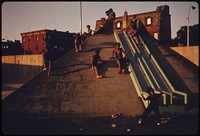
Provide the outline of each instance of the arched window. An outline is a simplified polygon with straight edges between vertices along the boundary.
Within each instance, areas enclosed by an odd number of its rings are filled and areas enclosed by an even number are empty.
[[[116,27],[117,29],[121,29],[122,27],[122,22],[120,21],[116,23]]]
[[[147,17],[146,19],[146,23],[147,27],[148,25],[152,25],[153,19],[152,17]]]
[[[155,39],[158,40],[158,32],[156,32],[153,34]]]

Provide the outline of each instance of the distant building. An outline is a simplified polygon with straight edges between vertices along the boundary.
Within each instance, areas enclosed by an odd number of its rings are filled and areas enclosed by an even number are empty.
[[[74,38],[73,36],[74,34],[68,32],[63,32],[54,30],[50,30],[44,29],[45,30],[41,30],[28,32],[21,33],[22,39],[22,47],[24,50],[26,55],[27,54],[41,54],[44,47],[50,49],[54,47],[54,46],[58,46],[64,49],[64,52],[66,52],[73,48],[74,46]]]
[[[114,20],[113,30],[120,31],[122,31],[126,29],[130,24],[130,22],[133,18],[135,16],[141,21],[147,30],[149,34],[153,37],[160,43],[169,43],[171,40],[171,16],[169,13],[169,6],[165,5],[163,6],[158,6],[155,11],[146,12],[138,14],[128,15],[129,14],[125,11],[123,16],[119,17],[115,17],[117,18]],[[96,22],[96,26],[95,30],[98,30],[99,26],[105,19],[106,18],[101,18],[101,20],[97,20]]]
[[[19,40],[15,40],[14,42],[10,40],[6,40],[8,41],[2,41],[1,45],[2,49],[2,54],[3,56],[8,55],[19,55],[23,54],[23,48],[21,48],[21,44]]]

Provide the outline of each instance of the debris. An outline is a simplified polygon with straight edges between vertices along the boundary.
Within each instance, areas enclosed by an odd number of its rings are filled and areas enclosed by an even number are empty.
[[[113,122],[111,125],[112,128],[115,128],[116,126],[115,122],[114,124]]]
[[[128,129],[125,130],[128,132],[132,131],[128,128]]]
[[[121,117],[123,116],[123,113],[119,113],[121,114],[114,114],[110,117],[114,118]]]

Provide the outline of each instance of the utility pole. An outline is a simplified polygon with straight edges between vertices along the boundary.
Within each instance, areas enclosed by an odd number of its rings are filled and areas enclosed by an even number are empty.
[[[80,1],[80,34],[82,34],[82,1]]]

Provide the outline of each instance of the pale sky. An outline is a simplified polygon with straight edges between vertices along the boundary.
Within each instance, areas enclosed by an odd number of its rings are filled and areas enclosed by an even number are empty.
[[[2,24],[1,28],[2,32],[2,39],[9,40],[20,40],[21,42],[21,37],[20,33],[44,29],[48,29],[52,30],[55,29],[58,31],[80,32],[80,2],[76,1],[58,1],[50,2],[52,1],[38,2],[32,2],[34,1],[26,2],[12,2],[6,1],[8,2],[1,3],[1,8],[2,12],[1,18]],[[188,14],[190,6],[195,6],[196,8],[195,10],[191,9],[189,14],[190,20],[190,25],[199,24],[199,5],[194,1],[181,1],[183,2],[175,1],[160,2],[158,1],[151,2],[146,1],[142,2],[120,1],[115,2],[111,1],[108,2],[104,1],[99,2],[95,1],[82,1],[82,15],[83,19],[82,28],[82,32],[86,31],[86,26],[87,24],[91,25],[91,29],[95,29],[96,20],[106,17],[105,11],[112,7],[115,12],[117,17],[122,15],[123,17],[124,11],[128,11],[128,15],[148,12],[156,10],[157,6],[168,5],[169,7],[171,18],[171,32],[172,38],[176,38],[176,33],[181,27],[186,25],[186,18]]]

